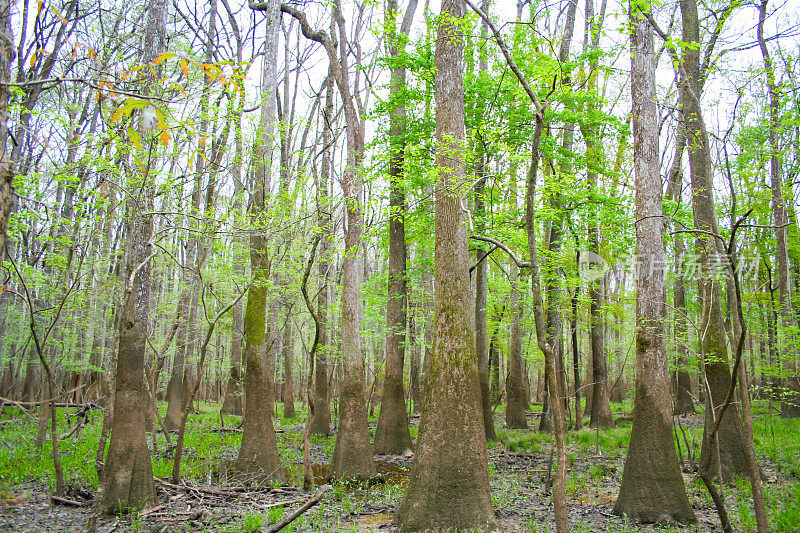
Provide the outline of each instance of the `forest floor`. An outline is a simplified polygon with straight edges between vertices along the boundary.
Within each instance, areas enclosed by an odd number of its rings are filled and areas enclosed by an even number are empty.
[[[185,480],[177,486],[169,482],[172,450],[160,434],[153,463],[159,500],[156,507],[120,517],[95,516],[90,505],[97,486],[94,461],[102,417],[98,411],[76,439],[67,438],[59,448],[70,489],[66,498],[82,506],[61,505],[51,500],[52,462],[47,444],[38,452],[34,445],[37,424],[30,418],[6,415],[0,419],[0,531],[38,532],[69,531],[124,532],[208,531],[231,532],[264,530],[294,511],[321,489],[302,491],[302,416],[296,419],[276,419],[281,454],[290,482],[285,486],[268,489],[246,488],[229,481],[227,473],[237,452],[241,433],[221,428],[217,405],[202,404],[200,414],[191,415],[181,472]],[[637,531],[720,531],[719,522],[709,496],[692,471],[698,457],[702,430],[702,414],[676,418],[676,435],[689,497],[699,522],[694,527],[637,526],[610,514],[619,488],[631,428],[629,403],[612,404],[618,418],[617,428],[605,431],[584,429],[568,432],[569,467],[567,485],[570,524],[578,532]],[[504,429],[502,411],[498,409],[496,421],[500,441],[489,445],[492,500],[502,532],[533,532],[554,531],[550,496],[545,481],[549,475],[551,435],[534,431]],[[317,482],[325,492],[321,502],[294,521],[283,531],[393,531],[393,513],[402,498],[413,458],[400,456],[376,456],[376,465],[383,481],[369,485],[326,484],[325,475],[336,437],[312,437],[312,459]],[[761,406],[756,409],[756,443],[765,479],[765,493],[774,531],[800,531],[800,420],[782,420]],[[748,481],[739,480],[723,489],[728,511],[738,532],[755,529]],[[538,425],[538,413],[529,413],[531,429]],[[412,417],[412,436],[416,437],[418,417]],[[235,417],[226,417],[228,429],[239,420]],[[73,424],[63,417],[64,432]]]

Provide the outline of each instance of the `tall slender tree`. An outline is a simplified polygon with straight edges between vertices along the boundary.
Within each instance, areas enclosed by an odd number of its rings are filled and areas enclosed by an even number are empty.
[[[331,432],[330,423],[331,419],[330,402],[328,391],[328,364],[330,351],[328,310],[329,292],[328,282],[330,265],[329,260],[333,230],[330,210],[329,185],[330,180],[333,137],[332,127],[333,115],[334,82],[330,69],[324,85],[325,97],[322,119],[322,133],[323,149],[321,169],[318,178],[317,223],[322,233],[319,256],[317,276],[320,289],[317,299],[319,326],[319,349],[315,357],[313,400],[308,401],[311,407],[309,433],[327,435]]]
[[[244,357],[245,361],[244,390],[244,413],[242,441],[235,468],[239,474],[256,477],[259,481],[280,481],[285,478],[277,448],[277,442],[272,421],[270,376],[268,376],[266,336],[266,311],[270,268],[268,256],[267,221],[267,200],[270,185],[272,160],[275,147],[274,137],[276,116],[277,54],[280,21],[279,0],[269,0],[265,3],[250,7],[264,14],[266,36],[262,72],[262,87],[261,114],[254,147],[252,175],[249,185],[250,198],[248,211],[252,227],[249,238],[251,275],[253,279],[248,289],[244,318]]]
[[[769,132],[771,201],[773,213],[777,251],[777,262],[779,297],[779,315],[784,337],[788,335],[788,331],[793,324],[789,272],[789,264],[787,238],[788,234],[787,227],[786,201],[784,198],[781,153],[779,138],[781,89],[776,80],[773,62],[764,35],[764,25],[767,15],[768,0],[761,0],[759,7],[759,18],[757,28],[757,38],[761,52],[766,76],[766,82],[769,95]],[[798,369],[796,351],[789,342],[783,342],[789,352],[788,363],[790,374],[786,380],[786,385],[781,406],[781,416],[795,418],[800,417],[800,373]]]
[[[146,439],[146,410],[140,406],[146,405],[146,392],[144,377],[144,365],[150,305],[153,222],[152,210],[154,189],[154,175],[157,162],[155,140],[151,137],[145,147],[147,164],[142,171],[131,176],[126,203],[127,221],[127,247],[123,279],[125,291],[120,313],[115,383],[110,442],[103,472],[101,506],[108,513],[141,508],[153,502],[155,497],[151,458]],[[167,48],[166,26],[168,14],[168,0],[149,0],[142,44],[141,64],[150,66]],[[147,94],[155,93],[155,70],[143,69]],[[146,129],[144,118],[140,123],[140,128]]]
[[[665,340],[666,292],[664,277],[663,219],[658,142],[658,123],[655,84],[655,59],[652,29],[640,11],[650,6],[631,2],[631,96],[633,104],[634,151],[633,155],[636,193],[637,291],[636,310],[636,389],[634,402],[633,427],[619,495],[613,510],[616,515],[625,515],[641,522],[657,522],[665,516],[683,524],[697,521],[687,497],[673,439],[668,368]]]
[[[724,402],[731,382],[731,376],[722,310],[720,284],[715,275],[715,264],[720,264],[719,255],[725,253],[720,240],[713,235],[719,235],[713,192],[712,172],[709,140],[702,114],[700,97],[702,90],[699,41],[699,20],[696,0],[680,0],[683,25],[683,41],[690,44],[683,51],[681,84],[683,107],[682,113],[687,135],[691,180],[692,200],[696,245],[702,272],[698,279],[698,295],[701,311],[699,330],[700,353],[704,360],[706,396],[706,412],[704,436],[711,430],[714,418],[712,412],[719,410]],[[701,455],[712,453],[715,460],[710,463],[712,472],[722,471],[723,478],[730,480],[734,474],[744,476],[748,473],[740,419],[737,408],[732,405],[724,414],[717,436],[718,444],[704,439]],[[721,468],[717,467],[716,459],[721,456]]]
[[[465,4],[463,0],[444,0],[438,22],[435,61],[436,134],[437,148],[435,271],[435,299],[433,344],[430,360],[426,361],[426,391],[415,458],[406,495],[398,510],[396,519],[401,531],[468,530],[495,530],[496,524],[489,493],[489,472],[478,376],[469,274],[469,258],[464,210],[465,175],[463,57]]]
[[[323,45],[328,55],[329,65],[343,103],[347,146],[346,166],[340,178],[346,209],[345,253],[342,262],[342,309],[341,322],[342,378],[339,384],[340,396],[340,409],[339,428],[331,462],[330,477],[362,479],[374,477],[376,473],[369,436],[364,386],[364,362],[361,344],[361,301],[359,283],[363,229],[363,180],[362,173],[365,127],[358,108],[358,84],[352,84],[349,63],[349,41],[340,2],[336,0],[333,5],[333,30],[337,35],[336,43],[326,32],[312,29],[304,13],[286,4],[282,4],[281,9],[299,21],[304,36]]]
[[[590,423],[591,427],[605,429],[615,426],[609,403],[607,360],[604,348],[602,307],[604,298],[603,281],[602,277],[589,283],[590,313],[590,337],[592,374]],[[594,8],[594,0],[586,0],[585,21],[586,27],[584,49],[588,56],[588,71],[587,90],[590,94],[598,96],[598,56],[595,52],[599,49],[599,41],[605,14],[606,1],[602,2],[600,12],[595,17]],[[587,184],[590,193],[597,191],[597,168],[603,149],[597,125],[589,120],[580,125],[586,147],[586,156],[589,163],[586,170]],[[600,250],[600,222],[598,214],[598,206],[590,204],[587,237],[589,250],[597,254]],[[587,103],[587,111],[590,117],[599,113],[599,98],[589,97]]]
[[[476,247],[475,290],[475,312],[476,352],[478,360],[481,391],[481,400],[485,431],[487,441],[496,441],[497,437],[494,425],[494,414],[491,402],[490,391],[488,326],[487,321],[488,269],[489,263],[486,250],[479,241]],[[482,129],[486,113],[486,100],[480,99],[476,104],[477,125],[472,135],[475,143],[475,158],[474,169],[476,180],[474,187],[474,207],[475,231],[479,234],[484,234],[486,223],[486,211],[487,157]],[[489,25],[482,20],[479,47],[478,78],[488,75],[488,44],[486,40]],[[489,6],[489,0],[482,0],[481,9],[485,12]]]
[[[390,58],[395,62],[390,73],[389,99],[394,100],[390,118],[390,145],[391,149],[389,175],[390,182],[389,221],[389,240],[387,322],[385,375],[383,386],[380,412],[375,435],[374,452],[379,453],[405,453],[412,445],[405,406],[405,392],[403,384],[403,371],[405,356],[405,343],[407,324],[407,302],[406,263],[405,220],[406,205],[403,178],[405,157],[406,111],[403,101],[406,82],[406,68],[402,63],[401,55],[404,51],[418,0],[410,0],[398,32],[396,26],[398,8],[396,0],[388,0],[386,12],[387,24],[387,46]]]

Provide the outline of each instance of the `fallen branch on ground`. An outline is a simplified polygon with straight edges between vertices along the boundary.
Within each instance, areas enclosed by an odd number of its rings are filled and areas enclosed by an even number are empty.
[[[286,518],[266,530],[266,533],[276,533],[285,527],[301,515],[320,501],[324,495],[327,489],[324,488],[302,506],[297,510]]]
[[[51,496],[51,500],[53,503],[60,504],[73,507],[85,507],[91,504],[93,502],[89,501],[83,502],[79,502],[60,497],[56,496]]]

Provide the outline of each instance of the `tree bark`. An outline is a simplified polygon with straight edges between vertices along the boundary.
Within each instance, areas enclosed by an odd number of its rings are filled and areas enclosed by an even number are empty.
[[[248,288],[244,319],[245,358],[243,435],[236,465],[237,474],[259,481],[278,482],[283,481],[284,475],[278,452],[272,419],[271,389],[267,363],[265,338],[267,297],[270,272],[266,231],[266,200],[269,192],[271,165],[275,145],[273,137],[275,127],[276,107],[278,30],[280,21],[279,4],[277,0],[270,0],[262,10],[266,20],[266,35],[262,77],[262,102],[260,122],[257,130],[253,158],[255,163],[250,185],[249,218],[254,227],[250,234],[250,261],[253,280]]]
[[[496,523],[489,493],[489,473],[485,434],[480,399],[480,385],[476,355],[469,272],[469,257],[462,191],[465,187],[464,140],[463,35],[460,24],[465,16],[464,0],[444,0],[437,32],[435,59],[435,81],[437,154],[435,268],[435,304],[434,337],[430,360],[426,362],[426,391],[416,455],[405,496],[395,517],[401,531],[445,530],[450,529],[484,531],[496,529]]]
[[[652,29],[635,7],[631,5],[631,44],[632,54],[631,89],[633,105],[634,152],[633,156],[636,187],[636,216],[637,262],[636,389],[634,402],[633,427],[619,495],[613,510],[615,515],[625,515],[639,522],[650,523],[660,521],[665,516],[681,524],[696,522],[684,485],[673,438],[668,369],[665,340],[666,292],[664,277],[663,219],[658,144],[658,124],[655,89],[655,59]]]
[[[389,172],[390,187],[388,284],[387,321],[385,375],[383,386],[380,412],[375,434],[374,453],[402,454],[412,447],[405,405],[405,392],[403,384],[403,375],[407,321],[407,294],[406,273],[407,251],[405,239],[405,188],[403,180],[405,153],[406,110],[403,101],[404,97],[406,70],[403,65],[391,67],[389,100],[394,104],[390,114],[390,146],[391,150]],[[387,50],[394,61],[400,60],[399,56],[405,47],[404,42],[410,28],[417,1],[413,0],[409,2],[399,35],[396,28],[397,0],[387,0]]]
[[[144,377],[144,363],[148,325],[151,281],[151,268],[150,264],[153,230],[153,216],[145,213],[152,211],[153,177],[155,162],[154,141],[150,141],[147,148],[150,152],[144,173],[132,177],[131,191],[139,191],[137,195],[129,194],[126,203],[128,218],[126,233],[127,237],[127,249],[123,280],[125,284],[125,296],[120,313],[116,374],[110,442],[103,473],[101,508],[109,513],[140,509],[156,500],[150,453],[147,446],[145,429],[146,419],[147,392]],[[168,7],[166,0],[149,0],[142,47],[141,64],[150,64],[166,50],[166,26]]]

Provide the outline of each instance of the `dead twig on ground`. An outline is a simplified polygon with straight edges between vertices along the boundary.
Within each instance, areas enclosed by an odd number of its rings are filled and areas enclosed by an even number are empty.
[[[79,502],[56,496],[51,496],[51,501],[54,503],[68,506],[73,507],[84,507],[88,506],[92,503],[91,501]]]
[[[281,530],[309,509],[318,503],[322,498],[327,490],[327,488],[323,488],[313,497],[306,502],[306,503],[293,513],[273,526],[266,530],[266,533],[276,533]]]

